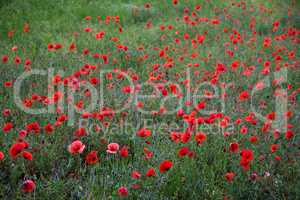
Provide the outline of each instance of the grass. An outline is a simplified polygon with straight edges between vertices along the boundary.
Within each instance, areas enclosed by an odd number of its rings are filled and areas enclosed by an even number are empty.
[[[294,199],[300,198],[299,165],[299,91],[299,42],[293,42],[294,36],[279,42],[274,41],[275,36],[285,33],[284,28],[294,27],[299,34],[299,4],[295,1],[267,1],[253,0],[245,2],[246,10],[242,9],[243,3],[237,7],[238,1],[206,1],[182,0],[174,7],[171,1],[159,0],[151,2],[151,9],[145,9],[143,0],[116,0],[112,1],[80,0],[46,0],[42,2],[31,0],[0,1],[0,56],[8,55],[10,60],[0,66],[0,109],[9,108],[13,113],[8,117],[1,116],[0,123],[13,122],[14,128],[8,133],[0,133],[0,150],[5,154],[5,159],[0,161],[0,198],[5,199],[120,199],[117,191],[119,187],[126,186],[129,191],[128,199]],[[126,111],[126,117],[121,113],[116,113],[114,117],[101,120],[90,118],[88,123],[101,126],[102,130],[98,133],[89,128],[88,135],[79,138],[87,146],[82,155],[71,155],[67,150],[70,143],[77,137],[73,135],[79,126],[80,114],[76,115],[75,125],[69,126],[65,121],[62,126],[57,126],[52,134],[46,134],[43,128],[48,123],[54,124],[60,114],[30,115],[17,108],[13,99],[13,88],[4,86],[4,82],[13,81],[24,72],[24,64],[17,65],[13,63],[14,56],[19,56],[23,62],[27,57],[32,61],[31,69],[43,69],[54,68],[55,75],[60,70],[64,71],[63,77],[69,77],[80,70],[86,64],[95,65],[99,67],[87,75],[81,75],[79,79],[88,81],[93,77],[97,77],[102,70],[119,69],[139,77],[138,83],[146,83],[171,82],[179,84],[184,95],[188,90],[185,80],[189,80],[191,88],[195,89],[206,80],[211,81],[214,75],[216,63],[224,63],[228,71],[219,76],[217,97],[206,101],[207,109],[221,111],[222,107],[220,95],[222,83],[233,83],[235,87],[226,89],[225,109],[222,118],[229,115],[230,123],[234,129],[226,128],[232,135],[225,137],[216,133],[220,133],[218,122],[211,124],[204,123],[196,129],[192,128],[192,134],[202,130],[208,137],[200,146],[191,138],[189,142],[173,143],[169,136],[172,131],[185,132],[189,126],[185,119],[174,114],[144,114],[136,111],[137,107],[133,104]],[[286,82],[283,88],[290,84],[289,97],[295,96],[295,100],[288,99],[288,109],[295,114],[287,121],[294,126],[290,129],[296,134],[291,140],[285,140],[283,131],[279,139],[274,139],[272,130],[267,134],[262,133],[263,122],[259,120],[256,125],[244,121],[238,125],[234,124],[234,120],[246,118],[251,111],[250,106],[254,105],[263,116],[276,110],[274,91],[279,88],[275,85],[256,94],[252,100],[241,101],[237,98],[242,91],[253,91],[249,89],[267,76],[260,74],[264,61],[271,60],[271,72],[269,78],[273,79],[276,63],[272,54],[280,49],[276,45],[286,47],[278,53],[282,56],[280,64],[289,63]],[[20,155],[17,159],[10,158],[8,150],[19,138],[19,132],[29,123],[35,121],[39,123],[41,130],[39,134],[28,134],[25,139],[31,144],[28,149],[33,155],[33,161],[24,160]],[[101,79],[101,86],[112,82],[114,89],[104,88],[104,104],[109,107],[115,109],[124,107],[124,100],[129,96],[121,92],[122,87],[130,83],[114,77],[113,81]],[[22,98],[30,99],[35,92],[40,96],[47,95],[48,80],[38,75],[24,82],[21,89]],[[233,154],[228,151],[228,145],[235,140],[240,144],[240,149],[251,149],[255,154],[249,171],[244,171],[240,165],[240,153]],[[202,6],[198,16],[211,20],[218,17],[222,24],[201,23],[191,26],[183,21],[185,7],[191,10],[198,4]],[[106,153],[107,143],[116,142],[121,146],[128,145],[129,156],[124,158]],[[228,47],[235,53],[232,57],[225,53],[224,43],[231,42],[230,37],[234,29],[239,33],[243,41]],[[152,136],[148,140],[150,145],[142,138],[136,136],[136,131],[146,125],[151,127]],[[84,158],[92,150],[97,150],[100,161],[94,165],[86,165]],[[23,180],[32,179],[36,184],[36,189],[31,193],[25,193],[21,191]],[[173,162],[173,167],[165,174],[159,172],[158,165],[167,158]],[[143,103],[145,108],[160,109],[161,98],[155,100],[151,99]],[[185,145],[195,156],[178,158],[177,151]],[[204,44],[193,47],[191,39],[196,38],[197,34],[203,35],[207,31]],[[89,100],[80,89],[74,94],[76,102],[82,100],[87,107]],[[96,53],[108,55],[110,60],[108,65],[91,56]],[[63,48],[53,52],[47,50],[48,43],[61,43]],[[105,24],[106,16],[120,16],[120,22]],[[258,33],[254,36],[248,26],[252,17],[256,18],[255,29]],[[150,167],[156,168],[157,176],[148,178],[144,175]],[[231,62],[236,60],[244,64],[235,71],[230,70]],[[266,37],[272,37],[272,45],[266,49],[261,45]],[[230,171],[235,173],[234,181],[230,183],[223,176]],[[96,41],[94,35],[104,29],[106,33],[104,39]],[[274,154],[270,153],[270,147],[272,143],[280,144],[280,149]],[[185,117],[192,116],[193,106],[184,106]],[[281,20],[278,32],[272,32],[272,23],[277,20]],[[250,76],[242,75],[250,65],[257,66]],[[133,170],[138,170],[143,176],[139,179],[134,179],[130,176]],[[149,82],[150,73],[162,76],[161,80]],[[154,153],[151,159],[145,160],[144,147]],[[162,66],[167,63],[173,63],[173,68],[160,67],[154,71],[155,63]],[[165,108],[173,107],[179,100],[173,97]],[[213,85],[207,85],[197,92],[213,91]],[[76,52],[69,52],[68,47],[73,41],[76,45]],[[120,50],[115,47],[116,43],[129,47],[127,51]],[[153,93],[153,86],[146,89],[142,91],[144,95]],[[246,135],[240,134],[241,126],[245,126],[249,129]],[[90,48],[90,56],[85,56],[81,53],[84,48]],[[259,138],[257,143],[249,142],[249,137],[254,135]],[[290,60],[286,54],[291,51],[295,51],[295,57]],[[23,30],[25,22],[29,24],[29,32],[25,34]],[[262,100],[268,104],[264,110],[259,108]],[[32,107],[46,107],[42,103],[34,102]],[[156,56],[163,48],[167,57]],[[196,117],[206,117],[210,116],[196,111]],[[82,31],[87,27],[93,28],[91,34]],[[187,68],[192,74],[190,78],[184,74]],[[118,37],[118,42],[109,41],[111,37]],[[19,48],[15,53],[11,49],[15,44]],[[282,161],[274,161],[275,155],[280,156]],[[199,62],[200,67],[186,67]],[[92,16],[92,21],[83,20],[87,16]],[[189,98],[183,95],[181,99],[184,103]],[[14,32],[13,37],[8,37],[8,32]],[[189,39],[184,39],[185,34],[189,34]],[[176,38],[180,39],[179,43],[173,42]],[[165,27],[164,31],[160,29],[161,24]],[[97,16],[101,17],[101,22],[97,21]],[[251,38],[255,38],[255,42],[250,43]],[[252,3],[255,11],[250,10]],[[258,58],[262,58],[263,62],[258,62]],[[138,184],[140,189],[133,189]],[[290,8],[290,16],[286,15]],[[151,23],[151,28],[145,27]],[[240,48],[235,51],[234,46]],[[264,176],[268,172],[271,176]],[[104,126],[107,121],[110,125]]]

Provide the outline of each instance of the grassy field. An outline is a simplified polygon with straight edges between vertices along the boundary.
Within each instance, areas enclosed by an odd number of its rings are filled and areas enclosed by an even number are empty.
[[[300,144],[299,140],[300,100],[299,42],[300,38],[300,5],[298,0],[281,1],[277,0],[226,1],[216,0],[158,0],[152,1],[130,0],[0,0],[0,91],[1,125],[0,144],[0,199],[7,199],[271,199],[300,199]],[[45,109],[37,114],[37,109]]]

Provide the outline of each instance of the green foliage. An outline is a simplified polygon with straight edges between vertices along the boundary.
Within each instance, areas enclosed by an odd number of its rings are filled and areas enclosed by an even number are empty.
[[[297,158],[287,169],[285,164],[272,164],[270,172],[272,176],[261,182],[250,181],[247,173],[238,168],[239,160],[238,154],[229,161],[223,158],[229,154],[226,150],[229,144],[221,137],[210,135],[204,145],[193,144],[189,147],[197,153],[194,159],[184,158],[178,160],[177,151],[181,146],[168,141],[168,133],[158,130],[150,150],[154,152],[154,159],[144,167],[143,147],[145,142],[120,129],[119,134],[102,136],[108,141],[116,140],[123,144],[129,144],[130,157],[116,162],[116,158],[105,153],[106,145],[99,142],[102,135],[92,135],[85,139],[90,145],[86,152],[95,149],[101,151],[100,162],[93,166],[87,166],[84,162],[85,153],[80,157],[70,157],[67,148],[75,127],[58,127],[53,135],[40,134],[27,138],[35,149],[30,149],[40,154],[30,163],[9,158],[7,151],[17,137],[19,129],[8,135],[0,137],[0,149],[7,155],[4,161],[0,161],[0,199],[118,199],[117,189],[123,185],[129,185],[136,182],[141,184],[141,189],[132,190],[129,199],[221,199],[228,194],[229,199],[288,199],[285,197],[300,198],[299,155],[288,150],[282,150],[286,154]],[[181,2],[176,9],[171,8],[171,0],[149,1],[152,5],[152,9],[145,9],[143,0],[128,1],[124,0],[47,0],[43,1],[29,0],[1,0],[0,5],[0,55],[10,51],[13,45],[18,45],[22,53],[18,56],[31,58],[34,69],[53,67],[58,70],[65,68],[68,76],[76,71],[86,61],[82,55],[74,55],[65,50],[58,56],[47,52],[47,44],[56,41],[67,47],[74,39],[72,35],[85,27],[84,16],[100,16],[102,20],[107,16],[120,16],[120,24],[126,33],[119,36],[119,41],[131,47],[127,52],[132,56],[127,60],[120,52],[119,59],[122,60],[119,69],[131,69],[139,73],[141,79],[148,79],[146,66],[153,64],[137,60],[144,54],[136,49],[142,45],[145,49],[155,46],[164,47],[161,43],[162,35],[157,25],[163,24],[172,25],[177,29],[183,30],[178,35],[174,33],[167,41],[185,33],[196,36],[185,24],[176,24],[173,19],[187,7],[191,8],[198,4],[202,5],[201,15],[212,18],[216,13],[212,10],[229,5],[231,1],[197,1],[197,0]],[[257,1],[252,4],[262,4],[273,9],[272,17],[257,11],[257,30],[259,37],[257,43],[261,44],[264,38],[269,32],[275,19],[283,18],[283,26],[290,25],[300,28],[299,15],[293,13],[291,17],[286,16],[287,1]],[[203,27],[199,25],[199,33],[209,28],[212,35],[207,36],[208,44],[199,53],[199,58],[204,58],[212,52],[219,57],[207,61],[201,68],[209,70],[216,60],[227,63],[227,57],[223,54],[220,47],[227,39],[216,40],[213,36],[221,34],[211,26]],[[176,160],[175,165],[167,174],[158,174],[158,178],[151,178],[141,183],[130,178],[131,171],[139,168],[144,175],[147,169],[158,165],[165,158]],[[27,122],[41,121],[43,126],[56,120],[57,115],[33,117],[17,109],[13,111],[11,120],[15,122],[15,127],[23,127]],[[101,52],[110,48],[114,44],[101,41],[97,43],[89,37],[81,36],[75,41],[80,53],[84,45]],[[257,56],[263,47],[258,45],[256,50],[242,46],[240,52],[235,55],[234,59],[245,60],[246,64],[261,67],[259,63],[250,63],[253,56]],[[22,95],[26,96],[36,90],[42,95],[47,84],[37,77],[24,84]],[[23,70],[22,66],[0,66],[0,81],[14,80]],[[5,107],[14,108],[12,91],[1,85],[0,101],[1,109]],[[20,191],[21,183],[28,177],[36,180],[37,188],[33,193],[25,194]],[[126,99],[126,96],[112,90],[105,101],[113,107],[121,107],[118,103],[120,99]],[[231,10],[233,17],[241,20],[238,28],[248,27],[250,16],[244,16],[241,10]],[[237,110],[234,98],[230,97],[228,115],[235,119],[242,116]],[[150,116],[154,123],[169,122],[178,122],[177,116],[155,117]],[[237,171],[236,181],[231,184],[224,181],[224,171]],[[238,81],[238,87],[244,89],[256,82],[260,75],[256,74],[246,82]],[[134,128],[143,117],[133,111],[129,111],[129,118]],[[107,37],[112,37],[118,33],[116,26],[107,25]],[[289,82],[299,84],[299,73],[289,73]],[[266,166],[258,161],[254,167],[261,175]],[[88,26],[98,31],[104,28],[94,20]],[[268,100],[270,93],[257,93],[254,98]],[[232,73],[221,81],[228,82],[239,78]],[[177,68],[170,69],[169,74],[174,74],[185,66],[176,63]],[[30,34],[23,34],[24,23],[30,23]],[[291,122],[299,133],[299,116]],[[269,151],[270,142],[266,141],[265,146],[260,147],[261,151]],[[151,30],[144,29],[148,21],[155,25]],[[153,107],[158,106],[158,102],[150,101],[146,106]],[[6,38],[9,31],[15,31],[14,37],[10,39]],[[226,28],[236,26],[228,22],[222,26]],[[250,133],[258,133],[260,129],[250,129]],[[232,140],[240,140],[239,136],[230,136]],[[228,96],[236,95],[234,91],[228,91]],[[240,107],[248,109],[249,104],[245,103]],[[211,107],[216,108],[219,102],[215,102]],[[273,112],[272,108],[268,108],[266,112]],[[117,119],[109,123],[120,123]],[[292,49],[299,55],[299,49]],[[194,62],[189,57],[186,62]],[[0,121],[2,125],[5,120],[1,118]],[[245,34],[252,34],[249,29]],[[187,50],[188,55],[193,50]],[[273,105],[270,99],[269,106]],[[298,0],[296,6],[300,6]],[[182,50],[181,46],[176,48]],[[249,147],[253,145],[246,143]]]

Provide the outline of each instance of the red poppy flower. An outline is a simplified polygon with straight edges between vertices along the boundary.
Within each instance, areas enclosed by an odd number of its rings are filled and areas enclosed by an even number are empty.
[[[245,126],[241,126],[240,129],[240,133],[242,134],[246,134],[248,132],[248,128]]]
[[[239,61],[233,61],[231,64],[231,68],[234,70],[236,70],[237,69],[239,65]]]
[[[97,163],[99,160],[97,153],[97,151],[92,151],[90,152],[86,155],[85,162],[90,165],[93,164]]]
[[[139,184],[132,184],[131,188],[133,189],[137,189],[141,188],[141,185]]]
[[[287,140],[290,140],[294,135],[294,133],[290,130],[286,131],[286,132],[285,136]]]
[[[233,172],[227,172],[225,175],[225,177],[228,182],[232,182],[233,179],[235,175]]]
[[[241,155],[243,160],[249,162],[253,160],[254,159],[253,155],[253,151],[248,149],[243,149],[240,154]]]
[[[118,192],[119,196],[126,197],[124,196],[128,196],[128,189],[126,187],[122,186],[118,189]]]
[[[237,142],[233,142],[231,143],[230,143],[229,147],[229,151],[234,153],[238,151],[239,147],[239,144]]]
[[[85,147],[85,146],[81,141],[77,140],[73,142],[68,146],[68,150],[71,154],[75,154],[82,153]]]
[[[242,101],[247,100],[250,96],[248,92],[249,91],[244,91],[239,94],[239,99]]]
[[[178,156],[181,157],[182,157],[188,154],[189,152],[189,148],[187,147],[182,147],[178,152]]]
[[[23,151],[22,155],[23,157],[24,158],[31,161],[33,160],[33,157],[31,153],[27,151]]]
[[[180,142],[181,134],[176,132],[171,132],[170,135],[171,140],[176,143]]]
[[[89,53],[89,49],[85,48],[84,48],[82,52],[82,54],[87,55]]]
[[[206,135],[204,134],[205,133],[200,132],[196,133],[195,137],[195,141],[199,144],[202,144],[206,139]]]
[[[2,57],[2,62],[5,63],[8,61],[9,57],[5,55],[3,56]]]
[[[88,21],[91,20],[91,16],[86,16],[85,19],[86,20]]]
[[[71,52],[76,50],[76,46],[74,42],[72,42],[69,47],[69,51]]]
[[[14,58],[14,63],[16,64],[20,64],[21,62],[21,58],[17,56]]]
[[[0,152],[0,161],[4,159],[5,156],[3,152],[1,150]]]
[[[24,180],[22,187],[22,191],[27,193],[28,192],[32,192],[36,187],[35,183],[33,182],[35,181],[30,180],[26,180],[25,182]]]
[[[15,44],[12,48],[12,51],[15,52],[19,49],[18,48]]]
[[[104,37],[105,33],[106,32],[103,31],[96,33],[95,38],[98,40],[102,39]]]
[[[97,77],[93,77],[90,79],[90,83],[94,85],[97,85],[100,81]]]
[[[10,81],[6,81],[5,83],[4,81],[4,86],[7,87],[11,87],[12,86],[12,82]]]
[[[84,31],[87,32],[87,33],[92,31],[93,30],[89,27],[84,28]]]
[[[26,22],[25,22],[23,27],[23,31],[24,33],[28,33],[30,29],[29,24]]]
[[[121,157],[125,157],[124,158],[128,156],[128,150],[126,146],[124,146],[120,149],[120,153],[119,151]]]
[[[137,133],[138,136],[144,138],[150,137],[151,135],[151,131],[149,129],[145,128],[141,128]]]
[[[44,131],[45,129],[46,133],[50,133],[54,131],[54,127],[49,123],[48,124],[44,126]]]
[[[27,60],[26,58],[24,64],[27,66],[31,65],[31,60],[27,58]]]
[[[54,45],[50,43],[49,43],[47,47],[49,51],[53,50],[54,49]]]
[[[145,176],[148,177],[155,176],[156,173],[154,168],[151,168],[146,172]]]
[[[249,162],[247,162],[247,161],[242,159],[240,162],[240,166],[243,167],[244,170],[249,170],[250,168]]]
[[[278,144],[272,144],[271,147],[271,151],[272,153],[276,152],[278,148]]]
[[[119,149],[119,144],[115,143],[112,143],[108,144],[106,152],[112,154],[116,154]]]
[[[40,126],[38,122],[34,122],[27,124],[26,129],[28,132],[39,133],[40,131]]]
[[[84,127],[80,127],[75,131],[75,135],[78,137],[85,136],[86,135],[86,131]]]
[[[153,153],[146,148],[144,148],[144,152],[146,159],[149,159],[153,157]]]
[[[134,171],[131,173],[131,177],[134,179],[138,179],[142,176],[141,175],[138,171]]]
[[[181,140],[179,140],[183,143],[187,143],[190,139],[191,137],[191,133],[187,131],[187,132],[180,134],[181,139],[180,137]]]
[[[178,109],[177,113],[177,117],[180,117],[184,115],[184,113],[183,109]]]
[[[2,129],[2,130],[4,133],[8,133],[13,127],[13,124],[10,122],[6,122],[8,123],[5,123]]]
[[[254,143],[258,141],[258,138],[255,136],[250,136],[249,141],[252,143]]]
[[[62,45],[60,43],[56,43],[54,46],[55,49],[58,50],[56,49],[61,49],[62,47]]]
[[[240,167],[241,165],[244,169],[245,170],[249,170],[250,168],[250,162],[254,159],[253,155],[253,151],[248,149],[243,149],[240,154],[242,158],[241,157],[240,163]]]
[[[145,3],[144,6],[147,10],[148,9],[151,7],[151,4],[149,3]]]
[[[161,162],[159,166],[159,169],[161,173],[166,173],[173,165],[172,161],[168,160],[164,160],[166,161]]]
[[[24,138],[27,134],[27,131],[25,130],[20,130],[19,132],[19,136],[20,138]]]
[[[123,93],[128,94],[132,92],[130,91],[132,91],[130,86],[123,86],[122,91]]]
[[[12,158],[16,158],[23,150],[25,148],[25,144],[23,142],[19,142],[14,144],[10,147],[9,152],[9,153]]]

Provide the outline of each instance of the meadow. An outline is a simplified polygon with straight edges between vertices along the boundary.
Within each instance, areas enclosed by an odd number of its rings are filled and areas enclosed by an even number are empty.
[[[210,199],[252,199],[275,200],[300,199],[300,67],[300,1],[294,0],[225,0],[153,0],[0,0],[0,173],[0,198],[13,200],[30,199],[42,200],[47,199],[163,199],[167,200]]]

